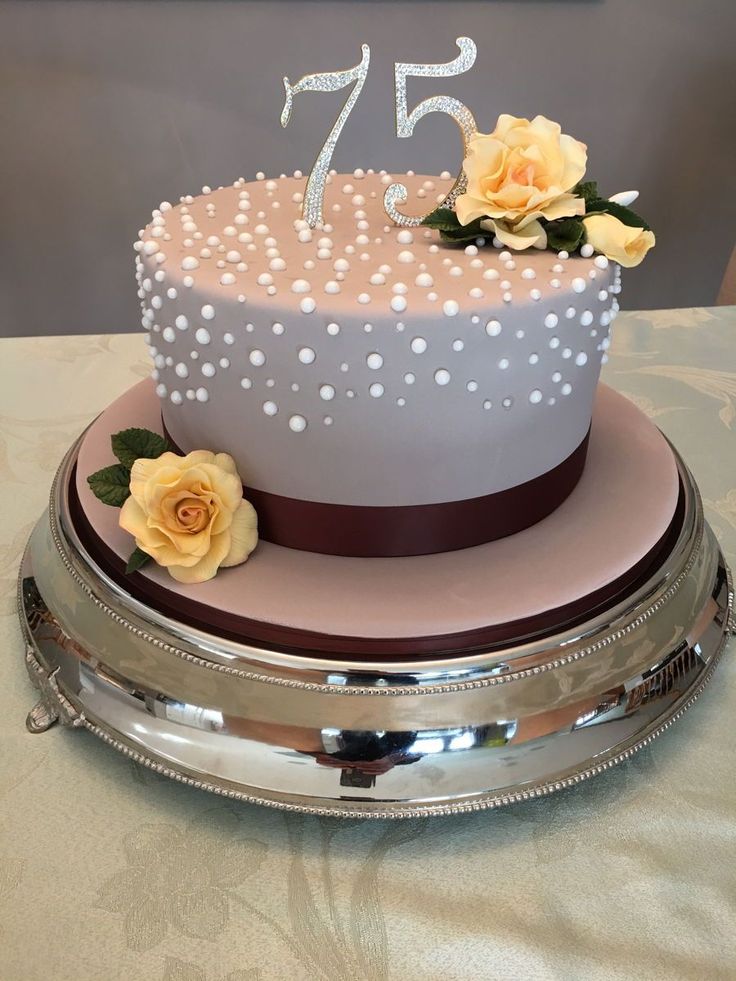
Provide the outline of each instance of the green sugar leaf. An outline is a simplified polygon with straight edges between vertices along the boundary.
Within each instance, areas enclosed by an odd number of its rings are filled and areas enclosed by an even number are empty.
[[[129,557],[125,570],[126,574],[131,574],[135,572],[148,562],[152,558],[149,554],[137,547],[136,547]]]
[[[462,228],[455,212],[447,208],[439,207],[425,217],[422,223],[424,226],[442,231],[451,231]]]
[[[113,435],[111,439],[113,453],[122,464],[129,469],[138,458],[155,459],[171,448],[165,438],[146,429],[130,428]]]
[[[547,241],[547,246],[558,252],[564,250],[570,253],[576,251],[583,239],[584,233],[584,226],[580,217],[569,217],[550,222],[546,225]]]
[[[121,507],[130,494],[129,484],[130,474],[127,468],[121,464],[114,464],[98,471],[88,476],[87,481],[92,491],[98,499],[107,505],[115,507]]]
[[[596,181],[583,181],[585,182],[580,182],[573,188],[571,193],[575,194],[578,197],[582,197],[586,203],[586,207],[591,202],[599,199],[598,189]]]

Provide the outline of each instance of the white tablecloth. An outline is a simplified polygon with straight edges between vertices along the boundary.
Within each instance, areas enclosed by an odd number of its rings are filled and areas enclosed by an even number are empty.
[[[104,746],[87,733],[56,728],[44,735],[28,735],[23,718],[35,699],[23,666],[23,646],[15,615],[15,577],[26,538],[45,505],[52,476],[67,446],[98,411],[149,370],[139,335],[0,340],[0,651],[0,978],[4,981],[186,981],[517,979],[712,981],[736,978],[736,664],[731,650],[698,704],[659,741],[616,770],[550,798],[482,814],[410,822],[348,821],[302,817],[220,800],[156,776]],[[736,549],[736,308],[628,313],[617,319],[614,350],[605,379],[635,401],[673,439],[699,480],[709,517],[732,565]]]

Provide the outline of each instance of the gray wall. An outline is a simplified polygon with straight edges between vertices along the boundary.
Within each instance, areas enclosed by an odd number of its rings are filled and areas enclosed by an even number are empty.
[[[659,244],[643,266],[626,277],[625,305],[631,308],[712,304],[734,240],[734,42],[736,18],[735,0],[445,0],[441,2],[363,0],[239,2],[152,0],[145,2],[0,2],[0,335],[138,330],[131,247],[136,231],[158,201],[256,173],[308,169],[338,106],[336,96],[300,96],[288,131],[277,124],[282,102],[281,76],[345,67],[358,61],[361,40],[372,45],[372,65],[366,86],[334,157],[337,168],[455,169],[460,158],[455,124],[435,116],[421,122],[412,140],[394,139],[391,90],[393,61],[445,61],[455,56],[454,36],[468,33],[479,45],[475,69],[454,81],[412,81],[409,104],[429,94],[450,91],[471,106],[482,129],[491,127],[499,111],[547,114],[589,145],[589,170],[610,193],[636,186],[642,191],[641,207],[657,231]]]

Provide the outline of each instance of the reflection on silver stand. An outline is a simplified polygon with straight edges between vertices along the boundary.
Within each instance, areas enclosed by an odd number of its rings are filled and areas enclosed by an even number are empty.
[[[406,817],[480,810],[548,794],[608,769],[646,745],[678,719],[703,690],[724,649],[733,621],[733,591],[724,558],[704,518],[696,484],[678,456],[686,508],[677,540],[648,581],[603,612],[547,636],[521,637],[494,650],[424,660],[369,663],[293,654],[226,640],[170,619],[130,596],[93,562],[68,519],[67,489],[78,446],[73,446],[57,474],[48,511],[31,535],[19,577],[19,610],[26,640],[26,666],[41,698],[26,720],[30,732],[43,732],[55,722],[86,729],[134,760],[172,778],[225,796],[292,810],[356,817]]]

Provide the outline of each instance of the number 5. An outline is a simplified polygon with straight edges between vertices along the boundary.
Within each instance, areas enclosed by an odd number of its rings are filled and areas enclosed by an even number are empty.
[[[473,66],[477,53],[477,47],[471,38],[460,37],[455,41],[461,53],[450,63],[425,65],[419,64],[395,63],[396,134],[400,138],[411,137],[418,121],[430,112],[445,112],[453,118],[462,132],[464,155],[468,143],[476,133],[477,128],[473,115],[465,105],[453,97],[437,96],[429,98],[418,105],[407,115],[407,98],[406,81],[408,76],[421,77],[448,77],[462,74]],[[408,195],[407,188],[402,183],[393,183],[386,190],[384,197],[385,210],[390,219],[399,225],[413,227],[420,226],[426,216],[407,216],[397,210],[397,203],[406,201]],[[443,206],[450,207],[458,195],[464,191],[467,184],[467,179],[462,169],[443,202]]]
[[[286,128],[291,116],[293,95],[303,91],[320,92],[328,92],[340,90],[355,81],[354,87],[344,105],[317,158],[307,181],[303,206],[303,218],[312,229],[323,222],[323,203],[326,180],[335,146],[343,127],[359,96],[365,81],[370,61],[370,47],[363,43],[361,62],[350,69],[335,72],[306,75],[292,86],[288,78],[284,76],[285,102],[281,117],[281,125]]]

